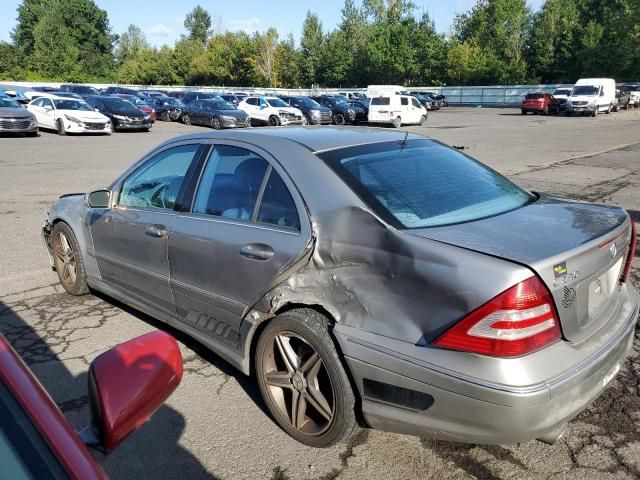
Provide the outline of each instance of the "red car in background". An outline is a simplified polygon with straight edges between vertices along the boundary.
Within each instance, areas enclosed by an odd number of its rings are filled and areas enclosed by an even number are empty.
[[[152,124],[156,122],[156,112],[154,108],[149,105],[142,99],[134,95],[124,94],[116,94],[113,96],[117,96],[126,100],[130,102],[135,105],[138,109],[147,114],[151,117]]]
[[[548,115],[549,113],[558,114],[560,110],[560,102],[549,93],[545,92],[534,92],[532,93],[528,93],[523,100],[521,106],[521,111],[522,115],[526,115],[528,112],[539,113],[543,115]]]
[[[178,385],[182,377],[182,358],[176,341],[164,332],[156,331],[124,343],[100,355],[92,362],[89,372],[89,404],[91,408],[91,424],[79,433],[72,428],[59,408],[4,337],[0,334],[0,460],[0,477],[14,480],[64,478],[83,480],[106,479],[106,474],[87,446],[107,454],[142,425],[164,402]]]

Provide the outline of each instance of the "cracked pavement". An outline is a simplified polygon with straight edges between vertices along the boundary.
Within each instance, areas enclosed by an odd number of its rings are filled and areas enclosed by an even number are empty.
[[[640,478],[640,331],[637,327],[633,352],[615,380],[589,408],[570,423],[566,435],[552,447],[535,441],[517,445],[487,446],[452,443],[366,430],[345,443],[322,451],[302,446],[280,431],[266,414],[254,380],[241,374],[193,340],[136,311],[104,296],[71,297],[62,291],[48,265],[38,232],[47,206],[61,194],[86,190],[107,184],[142,153],[170,136],[199,128],[159,122],[150,134],[117,134],[110,137],[60,137],[44,131],[39,138],[0,138],[0,245],[0,330],[18,351],[77,429],[89,421],[86,372],[92,359],[114,345],[157,328],[167,329],[179,340],[184,360],[184,377],[181,386],[153,418],[104,461],[110,478],[269,479],[276,480],[299,479],[523,479],[607,479]],[[629,210],[636,221],[640,220],[640,110],[588,118],[522,116],[513,110],[453,108],[431,114],[426,128],[409,128],[451,144],[464,146],[466,151],[527,188],[576,199],[620,205]],[[640,261],[635,258],[632,281],[640,287]]]

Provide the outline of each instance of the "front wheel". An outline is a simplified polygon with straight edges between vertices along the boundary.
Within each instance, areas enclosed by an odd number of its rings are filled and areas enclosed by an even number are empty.
[[[280,126],[281,122],[279,118],[275,115],[271,115],[269,118],[268,122],[270,126]]]
[[[58,222],[53,228],[51,234],[51,246],[53,251],[54,263],[59,280],[65,290],[72,295],[82,295],[88,293],[85,269],[79,245],[73,232],[69,226],[62,222]]]
[[[221,129],[221,123],[218,117],[213,117],[212,122],[212,128],[219,130]]]
[[[191,119],[189,114],[184,114],[182,118],[182,122],[186,125],[191,125],[192,123]]]
[[[355,397],[349,380],[329,332],[329,323],[326,317],[311,309],[301,309],[290,311],[277,316],[266,328],[259,338],[255,358],[255,367],[259,387],[266,405],[277,424],[292,437],[304,444],[315,447],[326,447],[344,440],[358,429],[355,414]]]
[[[420,126],[424,126],[427,122],[427,117],[424,115],[422,115],[420,119],[419,124]]]
[[[160,120],[165,121],[170,121],[170,117],[168,112],[166,111],[162,111],[160,115]]]
[[[64,123],[61,118],[56,121],[56,128],[58,135],[62,136],[66,135],[66,131],[64,125]]]
[[[340,113],[336,113],[334,116],[334,123],[337,125],[345,125],[346,121],[344,115]]]
[[[593,111],[591,115],[593,116],[591,117],[596,117],[599,113],[599,108],[600,107],[596,106]]]
[[[303,125],[309,125],[311,124],[309,116],[307,114],[303,114]]]

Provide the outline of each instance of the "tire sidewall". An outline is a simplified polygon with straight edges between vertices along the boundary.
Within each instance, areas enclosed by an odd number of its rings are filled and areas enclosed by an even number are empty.
[[[262,333],[258,342],[255,355],[255,368],[257,381],[264,401],[273,418],[280,427],[293,438],[304,444],[315,447],[327,447],[343,440],[354,430],[355,422],[355,397],[349,380],[328,330],[326,318],[314,311],[300,310],[293,312],[286,312],[272,320]],[[278,409],[271,405],[271,400],[267,385],[264,381],[262,363],[265,349],[275,334],[284,331],[292,332],[301,336],[314,348],[321,358],[330,377],[334,392],[334,413],[330,428],[324,433],[316,436],[308,435],[299,432],[290,425],[288,418],[283,418]],[[318,336],[317,331],[324,332]]]

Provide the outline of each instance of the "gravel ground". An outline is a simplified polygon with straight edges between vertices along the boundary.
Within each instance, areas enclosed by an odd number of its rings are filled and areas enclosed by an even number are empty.
[[[156,415],[104,462],[112,479],[172,479],[371,479],[562,478],[601,479],[640,478],[640,330],[636,330],[636,342],[631,357],[601,397],[569,425],[566,435],[553,446],[532,442],[518,445],[486,446],[450,443],[367,430],[346,444],[322,450],[306,448],[289,438],[267,417],[253,379],[244,377],[200,345],[176,332],[186,364],[183,383]],[[0,137],[0,259],[0,330],[18,350],[71,421],[78,429],[87,423],[86,369],[93,358],[113,345],[163,325],[108,298],[92,296],[71,297],[63,293],[48,265],[38,232],[47,207],[62,193],[83,191],[106,184],[144,152],[166,138],[198,128],[159,122],[149,134],[126,133],[105,137],[60,137],[44,131],[38,138]],[[628,209],[636,221],[640,221],[640,110],[588,118],[521,116],[517,110],[452,108],[430,114],[428,126],[409,128],[457,146],[530,189],[578,199],[620,205]],[[634,283],[640,287],[640,261],[636,258],[632,273]]]

